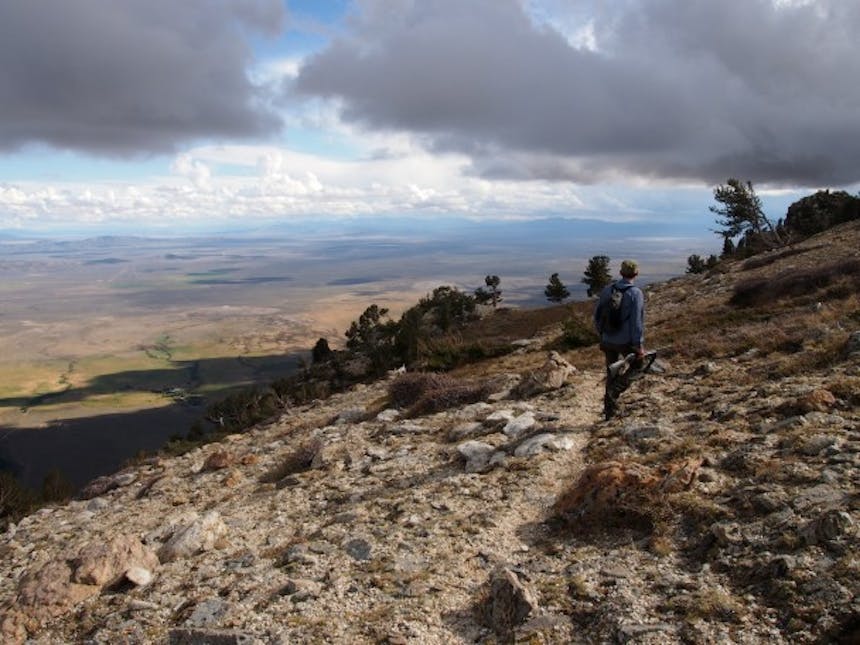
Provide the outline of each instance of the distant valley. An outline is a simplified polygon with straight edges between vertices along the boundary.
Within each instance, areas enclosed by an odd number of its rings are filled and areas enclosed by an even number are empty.
[[[5,239],[0,242],[0,297],[0,467],[11,469],[26,483],[37,488],[46,474],[57,468],[78,486],[142,450],[154,450],[202,416],[208,403],[235,389],[290,374],[319,336],[338,346],[347,327],[370,302],[389,308],[394,316],[440,284],[451,284],[471,293],[489,273],[499,274],[506,306],[538,306],[545,302],[542,293],[548,275],[558,271],[577,299],[585,297],[580,278],[588,257],[601,252],[617,258],[635,253],[648,271],[648,280],[659,280],[682,272],[687,254],[702,251],[702,240],[631,242],[638,231],[619,224],[618,233],[594,238],[588,223],[560,220],[494,223],[405,222],[394,230],[384,222],[285,227],[220,236],[171,238],[107,236],[64,240]]]

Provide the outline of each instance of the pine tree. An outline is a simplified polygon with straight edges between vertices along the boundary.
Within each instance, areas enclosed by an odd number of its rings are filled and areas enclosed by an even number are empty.
[[[598,295],[603,288],[612,282],[612,278],[609,269],[610,258],[604,255],[592,256],[589,261],[583,277],[582,282],[588,286],[588,297]]]
[[[570,292],[558,277],[559,273],[553,273],[550,278],[547,286],[545,287],[544,294],[549,302],[560,303],[570,296]]]
[[[756,241],[770,246],[783,244],[778,230],[763,212],[761,200],[755,193],[752,182],[748,181],[744,183],[738,179],[730,178],[725,185],[721,185],[714,189],[714,199],[721,205],[717,206],[710,206],[709,210],[719,216],[715,223],[724,228],[716,232],[726,238],[732,238],[742,235],[751,235]]]
[[[476,301],[480,304],[484,304],[491,303],[494,309],[497,307],[498,303],[502,301],[501,292],[499,288],[500,280],[499,276],[495,275],[488,275],[484,278],[487,289],[480,287],[474,291],[474,296]]]
[[[704,273],[706,269],[706,263],[704,259],[697,254],[695,254],[688,257],[687,260],[688,265],[686,271],[689,274],[697,274]]]

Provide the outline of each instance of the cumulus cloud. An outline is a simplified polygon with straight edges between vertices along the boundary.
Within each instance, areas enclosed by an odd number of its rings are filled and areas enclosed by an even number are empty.
[[[487,181],[462,172],[468,161],[464,156],[433,154],[417,149],[390,157],[356,160],[335,160],[270,146],[199,146],[177,156],[172,165],[172,175],[133,184],[119,182],[46,184],[39,182],[0,183],[0,228],[65,221],[131,223],[147,222],[155,227],[183,221],[205,222],[314,217],[352,217],[368,215],[400,216],[405,213],[435,217],[455,213],[466,217],[511,218],[559,213],[588,217],[611,210],[608,218],[624,218],[635,214],[633,209],[608,202],[605,196],[594,194],[584,201],[575,185],[556,186],[548,182]]]
[[[257,137],[278,130],[281,121],[267,106],[260,89],[248,80],[252,54],[246,38],[252,33],[277,34],[284,20],[283,3],[276,0],[88,0],[81,2],[56,2],[49,0],[4,0],[0,5],[0,150],[13,150],[34,142],[64,149],[119,156],[174,150],[180,144],[200,139]]]
[[[487,178],[570,180],[589,183],[626,176],[650,180],[689,180],[714,184],[734,175],[772,185],[843,185],[860,180],[860,91],[856,36],[860,28],[860,4],[838,0],[808,2],[764,0],[729,0],[719,3],[682,0],[631,0],[609,3],[579,3],[566,21],[557,11],[571,4],[545,0],[364,0],[345,34],[305,62],[291,87],[296,93],[337,100],[344,120],[372,130],[414,132],[430,150],[463,152],[471,159],[470,173]]]

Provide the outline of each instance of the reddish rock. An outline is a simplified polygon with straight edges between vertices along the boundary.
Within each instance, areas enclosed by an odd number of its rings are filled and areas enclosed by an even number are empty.
[[[72,579],[76,582],[89,585],[107,586],[112,585],[122,580],[130,569],[139,568],[151,571],[158,567],[159,561],[154,552],[143,544],[135,536],[119,535],[106,542],[87,544],[73,562],[75,569]]]

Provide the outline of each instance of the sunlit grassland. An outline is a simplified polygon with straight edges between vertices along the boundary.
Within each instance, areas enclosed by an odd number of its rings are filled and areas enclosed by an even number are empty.
[[[296,359],[284,354],[268,354],[252,343],[251,351],[237,356],[234,341],[227,337],[193,339],[179,344],[168,332],[152,334],[148,342],[118,353],[45,360],[0,362],[0,426],[36,427],[57,419],[69,419],[158,408],[174,404],[186,396],[203,397],[204,403],[214,401],[241,387],[282,375],[295,364]]]

